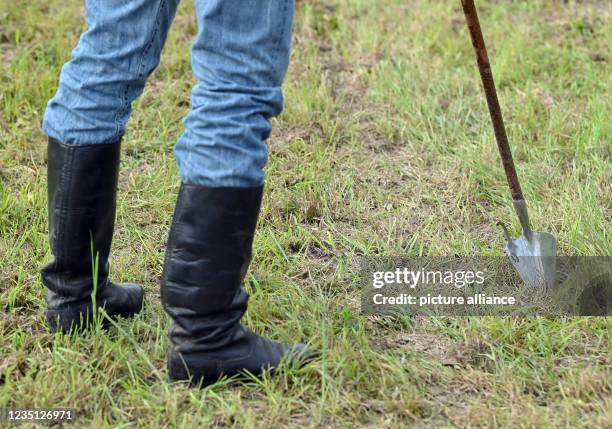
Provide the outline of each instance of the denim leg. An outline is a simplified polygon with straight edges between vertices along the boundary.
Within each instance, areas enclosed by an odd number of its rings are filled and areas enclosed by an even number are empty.
[[[192,49],[192,67],[198,81],[192,91],[192,109],[183,122],[186,129],[174,149],[183,182],[214,187],[249,187],[262,185],[264,178],[263,168],[267,160],[268,151],[265,142],[271,131],[270,119],[282,112],[283,100],[281,87],[289,62],[294,5],[294,0],[258,0],[238,1],[216,0],[196,0],[197,15],[199,31]]]
[[[142,93],[146,79],[158,65],[161,52],[171,23],[174,17],[179,0],[86,0],[86,16],[88,28],[82,35],[72,54],[71,60],[62,67],[58,91],[48,104],[43,122],[43,128],[47,135],[66,144],[98,144],[118,141],[125,131],[125,126],[131,111],[131,103]]]

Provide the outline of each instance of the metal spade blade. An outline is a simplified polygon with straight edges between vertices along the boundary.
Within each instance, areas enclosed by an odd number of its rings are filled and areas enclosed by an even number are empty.
[[[528,217],[526,203],[522,200],[514,201],[514,206],[522,226],[524,234],[516,239],[512,239],[504,225],[500,224],[503,228],[507,240],[506,251],[507,254],[526,286],[531,287],[545,288],[549,290],[555,286],[556,276],[556,240],[553,235],[545,232],[535,232],[531,230]]]
[[[530,241],[523,235],[514,240],[509,240],[506,247],[506,251],[513,265],[519,273],[526,286],[550,289],[554,288],[556,277],[556,241],[554,236],[548,233],[532,232],[532,238]]]

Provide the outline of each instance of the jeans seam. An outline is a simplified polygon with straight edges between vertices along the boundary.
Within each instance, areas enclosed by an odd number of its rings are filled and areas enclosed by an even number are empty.
[[[275,42],[273,50],[273,59],[275,63],[278,61],[279,47],[281,43],[285,36],[286,30],[286,19],[283,23],[282,29],[280,33],[276,39]],[[290,0],[286,0],[284,1],[283,12],[283,17],[287,17],[288,5],[288,1]]]
[[[145,58],[150,51],[153,44],[159,32],[161,16],[161,12],[166,4],[166,0],[161,0],[158,5],[158,9],[156,14],[155,27],[148,42],[145,46],[141,54],[136,71],[137,71],[138,77],[142,77],[144,71],[142,71]],[[122,107],[116,112],[115,119],[116,130],[114,139],[121,137],[120,134],[121,126],[119,118],[122,112],[125,112],[129,107],[128,96],[128,92],[130,88],[130,83],[126,83],[120,96],[122,100]]]

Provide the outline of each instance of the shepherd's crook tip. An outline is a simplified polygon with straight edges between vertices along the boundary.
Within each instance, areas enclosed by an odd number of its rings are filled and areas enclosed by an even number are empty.
[[[505,224],[501,221],[497,221],[496,225],[501,227],[503,229],[503,233],[507,241],[509,242],[512,240],[509,233],[507,228]]]

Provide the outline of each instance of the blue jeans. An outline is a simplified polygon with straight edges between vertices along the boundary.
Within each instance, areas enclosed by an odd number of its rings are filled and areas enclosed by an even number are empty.
[[[182,181],[212,187],[249,187],[263,184],[268,151],[265,142],[271,131],[270,119],[282,112],[283,100],[281,87],[287,68],[290,53],[294,0],[195,0],[199,30],[192,48],[192,68],[197,80],[191,95],[191,110],[184,120],[185,130],[174,148]],[[82,34],[69,62],[63,66],[57,93],[48,103],[42,128],[51,137],[69,145],[119,144],[131,112],[131,104],[142,92],[147,78],[159,63],[161,51],[180,0],[86,0],[87,31]]]

